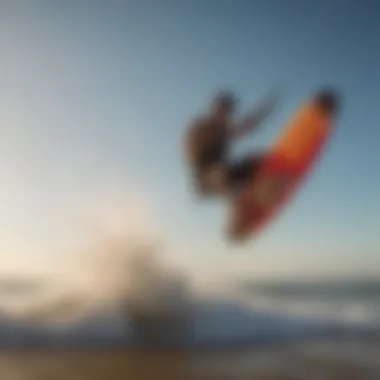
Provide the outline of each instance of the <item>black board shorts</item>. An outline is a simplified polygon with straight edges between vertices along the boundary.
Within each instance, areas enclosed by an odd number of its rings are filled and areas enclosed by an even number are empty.
[[[240,159],[238,159],[229,163],[226,168],[227,172],[228,183],[229,187],[234,188],[241,188],[246,184],[252,181],[256,176],[260,168],[263,161],[263,155],[257,153],[255,154],[250,154]]]
[[[198,157],[195,167],[193,169],[193,174],[197,189],[203,196],[213,196],[213,190],[208,188],[206,179],[210,171],[217,168],[226,172],[228,186],[232,189],[236,189],[240,188],[250,181],[255,177],[261,166],[264,155],[258,153],[246,155],[242,158],[231,161],[226,160],[224,155],[218,153],[221,152],[209,150]]]

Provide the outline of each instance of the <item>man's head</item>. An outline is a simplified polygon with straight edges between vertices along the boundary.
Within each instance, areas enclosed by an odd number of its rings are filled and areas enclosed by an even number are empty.
[[[217,116],[221,118],[226,118],[230,116],[234,113],[236,106],[237,101],[235,96],[232,92],[226,91],[222,91],[217,94],[214,98],[212,104],[212,112]]]

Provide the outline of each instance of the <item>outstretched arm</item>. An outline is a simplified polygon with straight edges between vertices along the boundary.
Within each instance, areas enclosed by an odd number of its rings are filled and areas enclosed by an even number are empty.
[[[243,137],[247,134],[255,130],[273,111],[275,107],[278,103],[280,97],[278,91],[268,97],[257,106],[253,110],[247,117],[240,121],[231,128],[231,134],[233,138],[238,138]]]

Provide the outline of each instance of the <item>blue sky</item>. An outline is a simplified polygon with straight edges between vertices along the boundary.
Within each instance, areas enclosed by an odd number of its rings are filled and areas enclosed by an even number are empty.
[[[251,273],[287,271],[370,271],[377,266],[380,249],[378,230],[380,223],[380,181],[376,175],[380,158],[379,142],[380,54],[378,41],[380,5],[375,1],[336,0],[329,2],[288,0],[284,1],[134,1],[35,1],[0,4],[0,45],[2,52],[0,83],[3,162],[1,168],[6,185],[2,191],[4,220],[0,223],[9,239],[39,246],[63,238],[65,228],[62,220],[53,227],[51,210],[64,210],[79,188],[85,188],[109,171],[119,174],[124,182],[148,195],[160,225],[164,226],[168,240],[179,249],[176,258],[199,267],[229,273]],[[217,202],[197,203],[191,195],[180,153],[181,135],[190,119],[204,110],[212,94],[221,87],[229,87],[240,94],[242,113],[279,83],[284,85],[285,95],[281,106],[261,131],[235,147],[237,152],[267,147],[296,108],[319,86],[334,85],[344,94],[344,107],[338,121],[337,133],[315,174],[288,208],[257,242],[244,248],[230,249],[221,238],[221,229],[226,210]]]

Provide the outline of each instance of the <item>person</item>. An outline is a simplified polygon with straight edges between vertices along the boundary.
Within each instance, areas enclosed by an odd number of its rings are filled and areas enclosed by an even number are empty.
[[[210,112],[197,118],[189,125],[185,137],[185,150],[188,164],[194,179],[197,193],[202,199],[218,196],[225,196],[234,199],[247,182],[252,180],[258,171],[264,156],[258,152],[247,155],[240,159],[231,160],[229,155],[231,146],[234,141],[244,137],[255,130],[273,110],[278,101],[278,94],[272,95],[266,99],[242,120],[237,121],[233,118],[237,105],[237,97],[230,91],[221,91],[212,100]]]

